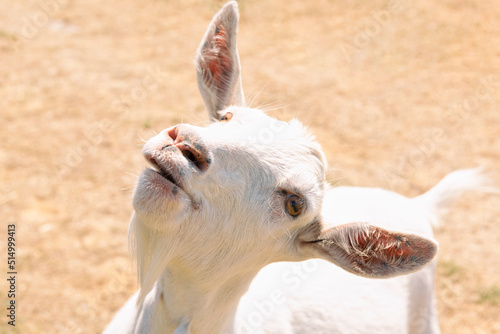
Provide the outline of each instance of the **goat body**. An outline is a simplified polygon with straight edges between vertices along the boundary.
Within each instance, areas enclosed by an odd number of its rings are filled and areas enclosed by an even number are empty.
[[[229,2],[215,15],[199,47],[196,59],[199,88],[212,123],[204,128],[183,124],[162,131],[146,143],[142,153],[150,166],[139,177],[133,200],[135,212],[130,223],[129,238],[136,255],[141,288],[118,313],[104,333],[244,334],[251,333],[438,333],[433,284],[437,245],[432,239],[432,223],[438,220],[438,210],[463,190],[480,187],[482,182],[478,171],[468,170],[453,173],[424,195],[410,199],[385,190],[349,187],[330,188],[325,180],[326,162],[320,147],[299,121],[284,122],[273,119],[260,110],[246,107],[240,77],[240,66],[236,43],[238,15],[236,2]]]

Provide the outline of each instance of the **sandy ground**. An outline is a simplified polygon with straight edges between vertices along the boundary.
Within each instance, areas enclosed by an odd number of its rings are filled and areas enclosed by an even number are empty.
[[[142,141],[166,127],[183,121],[202,125],[207,119],[196,85],[193,64],[194,53],[211,17],[223,2],[219,1],[46,0],[0,1],[0,189],[1,253],[6,254],[7,224],[16,224],[17,319],[15,328],[7,325],[3,310],[0,333],[99,333],[136,287],[135,272],[127,252],[126,233],[131,210],[131,195],[137,174],[145,165],[140,153]],[[340,184],[382,187],[413,197],[425,191],[452,170],[483,165],[498,179],[500,163],[500,6],[494,1],[369,1],[254,1],[240,1],[241,13],[239,44],[245,91],[255,106],[266,106],[274,116],[284,119],[298,117],[315,133],[323,145],[331,167],[328,177]],[[437,235],[440,245],[437,287],[442,333],[500,333],[500,208],[498,196],[470,193],[453,205]],[[1,306],[7,306],[6,255],[2,254]]]

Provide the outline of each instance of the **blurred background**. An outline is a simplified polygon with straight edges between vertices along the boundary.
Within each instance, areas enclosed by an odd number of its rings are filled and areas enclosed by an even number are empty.
[[[16,328],[7,325],[3,312],[0,333],[99,333],[137,287],[134,267],[128,253],[126,233],[131,211],[131,196],[136,178],[145,165],[141,153],[142,142],[166,127],[182,122],[205,125],[208,120],[198,93],[193,61],[196,49],[211,18],[224,1],[174,0],[36,0],[0,1],[0,204],[1,238],[6,240],[7,224],[17,224],[18,291]],[[421,194],[453,170],[483,165],[497,181],[500,159],[500,8],[495,1],[450,0],[328,1],[242,0],[239,39],[243,84],[251,106],[267,108],[272,115],[285,120],[296,117],[311,129],[323,146],[330,165],[329,179],[337,184],[388,188],[410,197]],[[500,208],[498,196],[470,192],[453,205],[436,237],[440,243],[436,283],[442,333],[500,333]],[[1,279],[1,303],[8,306],[6,277]],[[6,243],[2,240],[0,250],[6,255]]]

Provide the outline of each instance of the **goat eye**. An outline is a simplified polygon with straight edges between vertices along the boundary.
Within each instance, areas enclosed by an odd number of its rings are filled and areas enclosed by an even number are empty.
[[[289,214],[294,217],[298,216],[302,211],[303,209],[303,201],[300,197],[296,195],[292,194],[288,195],[285,201],[285,206]]]
[[[230,120],[232,120],[230,119],[234,116],[233,115],[231,112],[227,112],[225,115],[220,118],[220,121],[222,121],[226,122]]]

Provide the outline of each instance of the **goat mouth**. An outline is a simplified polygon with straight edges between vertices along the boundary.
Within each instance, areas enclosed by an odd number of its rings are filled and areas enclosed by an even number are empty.
[[[151,166],[149,169],[153,171],[158,175],[162,177],[162,181],[166,181],[170,184],[174,186],[173,191],[177,192],[179,188],[182,189],[181,182],[180,178],[177,173],[174,172],[173,168],[170,168],[170,166],[166,166],[163,164],[157,162],[157,160],[152,157],[147,160]]]
[[[158,170],[152,168],[154,171],[168,181],[176,186],[180,186],[179,185],[171,173],[162,169]]]

